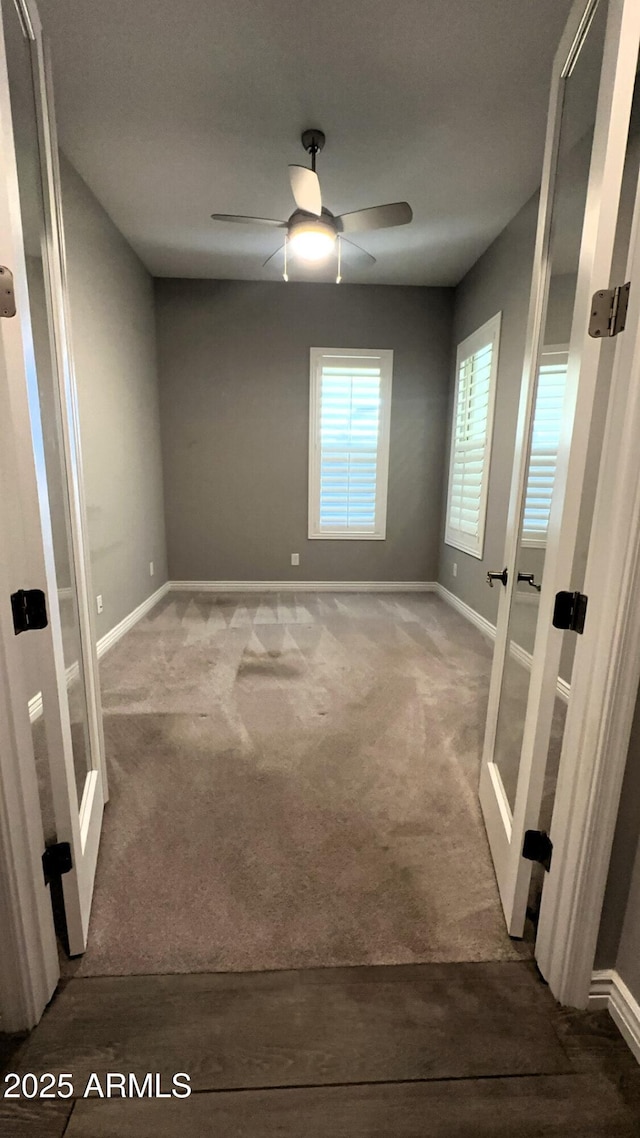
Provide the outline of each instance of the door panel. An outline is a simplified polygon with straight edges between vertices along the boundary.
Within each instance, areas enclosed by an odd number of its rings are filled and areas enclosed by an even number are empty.
[[[570,337],[595,126],[598,94],[606,30],[606,5],[600,5],[564,89],[554,190],[551,208],[551,228],[548,259],[547,301],[538,366],[536,370],[533,408],[526,446],[526,490],[519,510],[516,567],[508,619],[508,651],[504,663],[494,757],[512,813],[514,808],[531,674],[531,662],[540,607],[539,601],[544,575],[549,515],[561,429],[570,433],[570,425],[563,413]]]
[[[72,955],[85,950],[104,799],[102,737],[94,640],[91,625],[83,507],[80,493],[79,452],[72,377],[64,316],[64,276],[56,197],[55,140],[50,129],[42,44],[35,8],[1,0],[5,57],[0,59],[0,68],[6,67],[11,117],[2,135],[6,162],[15,168],[16,188],[13,215],[7,219],[24,254],[25,304],[19,315],[22,330],[21,365],[9,371],[9,384],[27,386],[32,439],[23,438],[23,450],[33,448],[17,475],[17,489],[25,494],[24,510],[29,510],[27,486],[35,462],[42,531],[31,542],[34,568],[42,560],[38,542],[44,542],[48,568],[47,595],[51,631],[48,642],[25,634],[22,647],[30,697],[29,705],[46,841],[70,842],[74,869],[53,886],[63,895],[68,949]],[[17,326],[5,320],[2,330],[3,338],[16,336]]]
[[[590,339],[587,333],[592,294],[609,279],[635,71],[634,57],[640,33],[637,9],[627,0],[574,6],[554,67],[534,273],[505,552],[509,580],[501,595],[481,777],[480,796],[509,933],[523,935],[532,864],[521,857],[525,830],[541,828],[541,808],[549,819],[561,746],[576,633],[564,633],[552,627],[555,592],[579,588],[579,574],[571,573],[582,557],[580,542],[586,531],[584,519],[607,393],[601,377],[610,364],[611,344]]]
[[[589,549],[602,450],[608,411],[615,352],[619,341],[612,340],[602,346],[594,398],[585,474],[579,511],[570,589],[583,592],[585,584],[585,573]],[[616,226],[612,268],[607,284],[613,286],[625,281],[626,264],[631,243],[634,207],[640,173],[640,74],[637,69],[625,157],[620,202]],[[554,726],[548,760],[541,814],[541,826],[549,830],[554,802],[554,794],[563,741],[564,713]],[[562,641],[559,669],[559,690],[565,683],[570,686],[576,645],[576,633],[566,631],[558,633]]]

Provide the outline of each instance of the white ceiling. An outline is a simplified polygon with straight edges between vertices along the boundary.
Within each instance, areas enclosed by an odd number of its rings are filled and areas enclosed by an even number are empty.
[[[326,131],[327,146],[317,161],[325,202],[334,214],[405,198],[415,210],[412,225],[360,237],[360,243],[379,259],[371,269],[345,265],[345,281],[416,285],[456,283],[535,189],[539,181],[551,63],[571,0],[207,0],[41,0],[41,15],[53,49],[59,135],[64,150],[153,275],[248,279],[279,279],[278,266],[260,267],[281,240],[278,233],[215,223],[208,218],[213,211],[287,218],[293,209],[286,164],[307,161],[298,139],[303,129],[314,125]],[[318,279],[330,279],[333,269],[312,270]]]

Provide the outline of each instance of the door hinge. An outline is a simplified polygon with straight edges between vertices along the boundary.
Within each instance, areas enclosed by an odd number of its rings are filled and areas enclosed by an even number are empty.
[[[11,601],[14,629],[16,635],[25,631],[45,628],[48,624],[45,593],[41,590],[35,589],[27,590],[21,589],[11,595]]]
[[[0,317],[7,318],[12,317],[16,315],[16,310],[13,277],[11,270],[6,266],[0,265]]]
[[[606,290],[601,290],[595,293],[592,299],[591,314],[588,331],[590,336],[595,338],[606,337],[612,337],[623,331],[625,327],[630,287],[630,281],[625,284]]]
[[[553,845],[546,831],[530,830],[526,830],[524,837],[524,841],[522,855],[525,859],[537,862],[543,865],[546,871],[549,871],[552,857]]]
[[[42,860],[45,884],[48,885],[52,879],[58,877],[71,871],[73,866],[70,843],[66,842],[61,842],[47,846],[42,856]]]
[[[574,631],[579,634],[583,634],[588,600],[587,596],[578,592],[561,591],[556,594],[552,624],[556,628]]]

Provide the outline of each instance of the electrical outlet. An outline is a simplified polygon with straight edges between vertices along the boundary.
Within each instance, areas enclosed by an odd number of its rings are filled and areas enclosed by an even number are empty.
[[[452,568],[453,578],[457,577],[457,563],[453,563]]]
[[[101,594],[96,596],[96,603],[97,613],[100,614],[103,612],[103,598]]]
[[[291,566],[299,566],[300,562],[300,557],[299,553],[291,553]]]
[[[149,565],[149,573],[151,577],[154,575],[154,562],[150,560]]]

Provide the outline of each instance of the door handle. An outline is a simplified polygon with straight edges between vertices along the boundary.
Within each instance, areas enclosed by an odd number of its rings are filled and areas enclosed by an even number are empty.
[[[518,572],[517,579],[518,582],[525,582],[533,588],[538,592],[541,592],[541,584],[536,583],[534,574],[530,573],[524,573]]]
[[[500,573],[493,571],[488,571],[486,580],[490,587],[492,587],[495,580],[501,581],[502,585],[506,587],[508,579],[508,571],[506,567]]]

